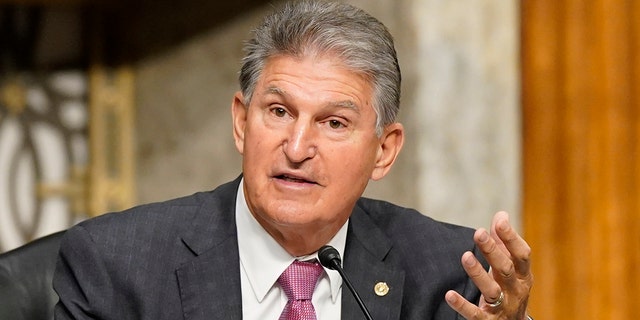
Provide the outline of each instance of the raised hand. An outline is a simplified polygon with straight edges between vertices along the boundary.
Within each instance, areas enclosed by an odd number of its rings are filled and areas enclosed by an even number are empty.
[[[466,319],[498,319],[521,320],[528,318],[526,311],[529,295],[533,282],[530,265],[531,249],[524,239],[513,229],[509,222],[509,218],[507,212],[499,212],[494,215],[491,227],[491,233],[481,228],[474,233],[474,240],[491,267],[488,273],[471,252],[464,253],[461,260],[464,269],[482,293],[479,303],[477,304],[468,301],[453,290],[446,293],[445,298],[448,304]]]

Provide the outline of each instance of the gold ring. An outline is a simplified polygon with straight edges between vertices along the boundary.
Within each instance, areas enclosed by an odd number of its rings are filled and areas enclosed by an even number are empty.
[[[497,307],[501,305],[504,299],[504,293],[501,291],[499,296],[497,300],[498,301],[492,302],[494,303],[489,303],[485,298],[485,300],[491,308],[492,307]]]

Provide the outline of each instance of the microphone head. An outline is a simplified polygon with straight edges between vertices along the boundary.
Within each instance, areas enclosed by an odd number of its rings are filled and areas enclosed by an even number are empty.
[[[325,245],[318,250],[318,257],[322,265],[327,268],[334,270],[336,270],[336,266],[339,268],[341,265],[341,258],[339,253],[333,246]]]

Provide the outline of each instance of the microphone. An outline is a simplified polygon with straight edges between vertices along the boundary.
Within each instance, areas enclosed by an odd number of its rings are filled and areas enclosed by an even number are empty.
[[[368,310],[353,286],[348,279],[344,271],[341,266],[341,259],[339,253],[334,247],[327,245],[321,247],[318,251],[318,255],[320,262],[323,266],[332,270],[337,270],[344,282],[350,290],[365,316],[367,320],[373,320]]]

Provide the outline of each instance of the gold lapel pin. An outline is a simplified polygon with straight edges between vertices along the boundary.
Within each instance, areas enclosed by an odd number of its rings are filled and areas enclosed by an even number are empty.
[[[382,297],[383,296],[387,295],[389,291],[389,287],[386,282],[379,282],[375,284],[374,289],[375,294]]]

